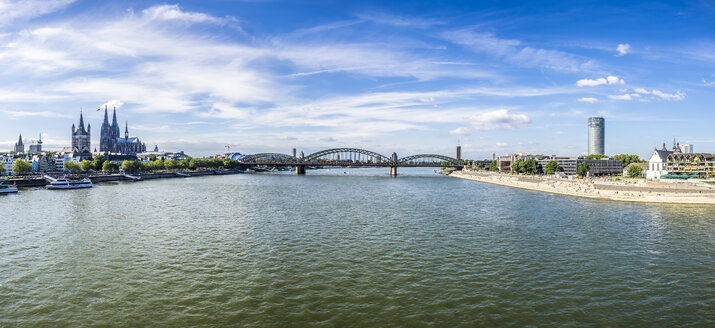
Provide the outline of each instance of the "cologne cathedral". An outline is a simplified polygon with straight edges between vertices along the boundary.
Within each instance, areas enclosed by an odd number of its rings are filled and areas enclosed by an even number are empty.
[[[145,145],[138,137],[129,137],[128,130],[128,124],[125,125],[125,130],[123,138],[120,135],[120,130],[117,122],[116,113],[116,108],[114,109],[113,118],[111,125],[109,124],[107,108],[105,105],[105,110],[104,121],[101,127],[100,136],[100,152],[127,155],[133,155],[147,151]]]

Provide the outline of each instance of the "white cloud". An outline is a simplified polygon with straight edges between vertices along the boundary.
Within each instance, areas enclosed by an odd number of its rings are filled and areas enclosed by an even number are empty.
[[[578,99],[579,102],[594,103],[598,102],[598,99],[593,97],[583,97]]]
[[[509,146],[509,144],[505,142],[497,142],[495,145],[498,147],[505,147]]]
[[[647,95],[651,94],[651,92],[643,88],[636,88],[635,87],[634,92],[641,94],[643,94]]]
[[[707,80],[703,78],[702,81],[702,83],[706,86],[715,86],[715,81],[708,82]]]
[[[124,104],[121,100],[114,99],[116,100],[110,100],[106,102],[99,106],[100,109],[102,109],[106,108],[111,109],[115,108],[117,109],[121,108]]]
[[[553,133],[556,135],[563,135],[564,133],[564,131],[557,131]]]
[[[525,114],[511,113],[506,109],[499,109],[497,110],[485,112],[470,117],[470,121],[477,130],[490,130],[498,128],[510,129],[528,125],[532,120]]]
[[[685,94],[679,91],[678,91],[674,94],[670,94],[662,92],[658,90],[654,90],[653,89],[652,94],[661,98],[661,99],[668,100],[673,100],[680,101],[684,100],[685,96]]]
[[[631,46],[628,44],[618,44],[617,49],[618,53],[617,56],[623,56],[629,53],[630,51]]]
[[[616,76],[607,76],[606,78],[586,79],[578,80],[576,84],[579,87],[590,86],[607,85],[620,84],[624,84],[624,80],[620,79]]]
[[[469,135],[472,133],[471,129],[470,129],[466,127],[460,127],[449,131],[449,134],[452,135],[468,136]]]
[[[384,13],[376,12],[370,13],[362,13],[355,15],[359,18],[363,20],[372,21],[376,23],[395,26],[400,27],[407,27],[426,28],[435,25],[444,23],[438,20],[430,19],[426,19],[411,17],[405,17],[392,15]]]
[[[628,101],[632,100],[632,98],[630,94],[624,94],[622,95],[609,95],[608,97],[613,100],[624,100]]]

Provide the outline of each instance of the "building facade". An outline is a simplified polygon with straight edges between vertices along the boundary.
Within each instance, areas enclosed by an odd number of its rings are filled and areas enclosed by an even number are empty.
[[[29,153],[41,153],[42,151],[42,147],[43,141],[42,143],[42,138],[41,133],[38,140],[38,141],[30,145],[29,149]]]
[[[83,116],[81,112],[79,123],[79,127],[76,128],[74,124],[72,126],[72,150],[73,156],[81,159],[82,160],[87,159],[91,159],[92,155],[90,146],[91,140],[91,128],[90,124],[87,124],[87,128],[85,129],[83,120]]]
[[[598,154],[602,155],[605,154],[605,122],[604,118],[600,117],[588,117],[588,155]]]

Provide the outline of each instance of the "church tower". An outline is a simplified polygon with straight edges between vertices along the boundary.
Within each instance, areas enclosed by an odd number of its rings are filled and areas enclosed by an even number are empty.
[[[91,141],[90,137],[91,135],[91,126],[88,124],[85,130],[82,113],[80,113],[79,127],[76,128],[73,123],[72,130],[72,151],[74,157],[80,157],[82,160],[87,159],[91,159],[92,157],[90,145]]]
[[[109,123],[108,116],[108,110],[106,104],[105,106],[104,120],[101,127],[100,136],[100,152],[111,152],[113,143],[112,144],[111,131],[111,127]]]
[[[20,153],[24,153],[24,145],[23,143],[21,133],[18,140],[18,141],[15,145],[15,150],[14,148],[15,153],[19,154]]]

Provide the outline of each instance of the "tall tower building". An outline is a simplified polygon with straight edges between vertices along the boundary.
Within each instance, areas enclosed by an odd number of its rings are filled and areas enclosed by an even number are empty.
[[[24,153],[24,143],[23,143],[21,134],[20,133],[18,141],[15,145],[14,151],[16,152],[14,153]]]
[[[72,146],[73,156],[78,157],[82,159],[91,159],[92,155],[90,145],[91,128],[90,124],[87,124],[87,128],[85,129],[83,120],[83,116],[81,112],[79,123],[79,127],[76,128],[74,124],[72,126]]]
[[[461,159],[461,145],[458,145],[456,149],[456,159]]]
[[[600,117],[588,117],[588,155],[597,154],[601,155],[605,154],[605,122],[604,118]]]

